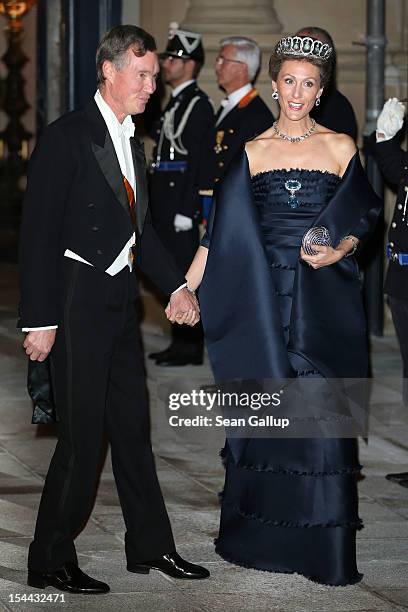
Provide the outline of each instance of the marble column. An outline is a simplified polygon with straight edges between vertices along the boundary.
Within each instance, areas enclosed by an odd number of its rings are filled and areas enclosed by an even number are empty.
[[[272,0],[190,0],[183,23],[184,28],[199,31],[206,35],[213,34],[217,36],[236,35],[245,35],[249,37],[255,37],[259,35],[267,35],[279,33],[282,29],[282,25],[279,21]]]
[[[263,68],[258,78],[257,86],[261,94],[270,105],[272,110],[276,110],[270,98],[270,81],[267,71],[268,60],[273,47],[279,38],[283,28],[275,9],[273,0],[190,0],[187,6],[185,17],[181,22],[181,27],[187,30],[199,32],[203,35],[203,42],[206,54],[206,62],[200,77],[200,84],[217,105],[224,94],[218,90],[215,80],[213,67],[215,58],[219,49],[219,40],[226,36],[245,36],[254,40],[260,45],[263,57],[262,62]]]

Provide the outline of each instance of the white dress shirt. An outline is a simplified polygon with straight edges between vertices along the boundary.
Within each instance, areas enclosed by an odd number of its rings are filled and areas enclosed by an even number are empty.
[[[134,136],[135,127],[130,114],[125,119],[121,125],[116,116],[110,107],[105,101],[97,89],[94,99],[106,123],[119,163],[122,174],[126,177],[134,192],[136,200],[136,191],[134,167],[130,142],[130,138]],[[109,276],[115,276],[127,266],[132,270],[132,263],[129,257],[130,247],[135,244],[135,233],[133,233],[117,257],[105,271]],[[68,249],[64,252],[64,256],[71,258],[91,266],[92,265],[77,254]]]
[[[253,88],[252,83],[247,83],[247,84],[235,91],[228,95],[225,99],[221,101],[221,105],[223,109],[221,113],[216,122],[216,126],[220,123],[231,110],[236,107],[239,103]]]
[[[126,177],[134,192],[136,200],[136,189],[134,168],[131,147],[129,139],[134,136],[135,127],[130,115],[125,118],[121,125],[116,116],[110,107],[105,101],[97,89],[94,99],[106,123],[119,163],[122,174]],[[135,244],[135,233],[133,233],[113,263],[104,271],[111,276],[115,276],[128,265],[130,270],[132,270],[132,263],[129,257],[130,248]],[[64,252],[64,256],[92,266],[90,263],[69,249]]]

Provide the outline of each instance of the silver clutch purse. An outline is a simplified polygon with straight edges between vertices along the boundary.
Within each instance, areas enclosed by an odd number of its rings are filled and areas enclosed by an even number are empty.
[[[302,246],[305,252],[309,255],[315,255],[318,253],[313,249],[313,245],[326,246],[331,246],[332,244],[330,235],[328,230],[324,227],[312,227],[305,233],[302,239]]]

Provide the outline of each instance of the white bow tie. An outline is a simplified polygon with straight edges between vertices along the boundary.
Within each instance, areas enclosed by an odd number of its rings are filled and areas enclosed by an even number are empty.
[[[135,128],[133,121],[132,121],[129,116],[129,121],[125,119],[122,124],[118,124],[118,134],[120,138],[123,136],[129,138],[133,137],[134,136]]]

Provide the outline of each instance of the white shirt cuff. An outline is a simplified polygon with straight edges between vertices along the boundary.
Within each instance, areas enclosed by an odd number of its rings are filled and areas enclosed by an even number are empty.
[[[58,325],[49,325],[51,326],[35,327],[26,327],[22,328],[22,332],[36,331],[47,330],[57,329],[58,327]]]
[[[177,289],[173,291],[171,295],[173,295],[178,292],[182,289],[186,287],[187,286],[187,282],[183,284],[177,288]]]

